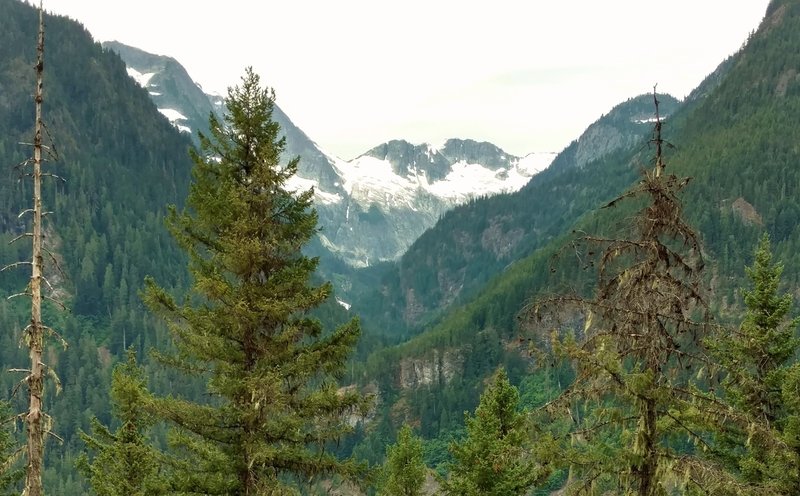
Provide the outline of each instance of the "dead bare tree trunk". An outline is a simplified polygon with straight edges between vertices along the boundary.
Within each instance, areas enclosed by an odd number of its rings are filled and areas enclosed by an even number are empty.
[[[42,251],[42,208],[41,189],[42,173],[41,169],[42,155],[42,123],[44,32],[43,12],[40,5],[36,71],[37,77],[35,100],[36,114],[34,141],[33,180],[34,185],[33,192],[32,269],[30,282],[31,304],[31,321],[27,331],[27,340],[29,345],[31,365],[27,381],[29,390],[29,410],[26,418],[27,430],[27,466],[25,490],[26,496],[39,496],[43,494],[42,475],[44,436],[42,409],[42,401],[44,382],[44,374],[42,358],[44,329],[41,317],[42,294],[41,290],[43,258]]]
[[[44,212],[42,204],[42,179],[46,177],[64,180],[54,174],[42,171],[42,164],[49,159],[58,161],[58,155],[52,142],[45,146],[42,139],[47,130],[42,118],[44,53],[44,18],[42,6],[40,2],[37,47],[35,109],[35,119],[33,147],[33,157],[27,159],[17,166],[23,176],[30,176],[33,180],[33,207],[23,211],[20,215],[32,214],[32,230],[16,237],[11,243],[30,237],[32,241],[32,253],[30,261],[19,261],[3,267],[0,272],[20,266],[31,266],[30,281],[25,291],[9,296],[8,300],[22,295],[31,297],[31,318],[23,333],[24,342],[29,347],[30,367],[9,370],[26,374],[22,382],[26,383],[29,393],[29,407],[27,412],[18,414],[17,419],[24,419],[27,432],[27,443],[25,451],[27,456],[25,496],[43,496],[42,473],[44,450],[44,438],[48,434],[60,439],[51,432],[52,420],[43,410],[44,379],[48,376],[54,383],[56,393],[60,392],[61,384],[53,370],[48,368],[43,361],[44,342],[45,334],[58,340],[66,348],[67,342],[53,330],[42,323],[42,304],[45,299],[65,310],[64,305],[56,298],[54,288],[44,275],[44,254],[46,253],[56,271],[61,271],[56,256],[44,246],[43,218],[50,212]],[[48,289],[49,295],[43,294],[43,286]]]

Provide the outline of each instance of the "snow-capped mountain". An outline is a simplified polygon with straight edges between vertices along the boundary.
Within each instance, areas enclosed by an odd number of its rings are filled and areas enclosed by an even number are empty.
[[[199,131],[207,130],[209,114],[213,112],[220,118],[224,109],[224,96],[217,94],[206,94],[200,84],[193,81],[185,69],[174,58],[154,54],[114,41],[103,43],[104,47],[117,53],[126,64],[128,74],[146,89],[159,110],[177,129],[195,134]],[[333,169],[333,160],[319,150],[318,146],[310,140],[304,132],[295,126],[285,113],[276,105],[273,114],[273,119],[279,123],[286,138],[286,146],[284,157],[287,160],[296,156],[302,157],[299,175],[312,181],[327,191],[337,192],[338,177]]]
[[[115,41],[103,43],[103,47],[118,53],[126,64],[128,74],[141,86],[147,90],[150,97],[160,112],[177,128],[183,132],[189,133],[207,124],[209,112],[214,109],[203,89],[192,80],[184,68],[174,59],[170,57],[154,55]]]
[[[434,224],[448,210],[472,198],[516,191],[526,184],[534,174],[547,167],[554,157],[552,153],[532,154],[521,158],[506,153],[491,143],[457,139],[451,139],[439,146],[424,144],[415,145],[402,140],[394,140],[376,147],[351,161],[335,160],[334,165],[346,193],[341,201],[330,199],[344,205],[344,217],[321,232],[321,240],[329,249],[338,253],[353,265],[361,266],[398,258],[417,237]],[[359,239],[360,243],[352,243],[349,239]]]
[[[523,159],[508,154],[491,143],[457,139],[450,139],[440,146],[428,144],[414,145],[402,140],[391,141],[374,148],[352,161],[335,163],[345,182],[345,188],[360,203],[380,202],[413,203],[413,197],[420,191],[433,195],[451,206],[475,197],[519,190],[532,176],[552,162],[553,154],[532,154]]]
[[[287,186],[296,190],[314,189],[321,230],[319,238],[323,245],[351,265],[364,266],[397,258],[427,229],[433,226],[446,211],[472,198],[516,191],[526,184],[532,176],[549,165],[556,154],[545,153],[516,157],[489,143],[451,138],[441,145],[422,144],[416,145],[398,139],[375,147],[353,160],[346,161],[324,153],[276,104],[273,115],[286,137],[285,160],[301,156],[299,171]],[[206,94],[177,61],[169,57],[151,54],[118,42],[105,42],[103,46],[118,53],[127,66],[128,74],[146,89],[158,109],[177,129],[195,135],[206,128],[210,112],[220,115],[224,109],[224,97]]]

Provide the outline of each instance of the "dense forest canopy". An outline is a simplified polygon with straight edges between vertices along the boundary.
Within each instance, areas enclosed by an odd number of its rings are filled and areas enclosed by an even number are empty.
[[[571,143],[545,172],[518,193],[477,199],[448,213],[396,263],[352,273],[352,309],[364,315],[359,345],[355,315],[336,304],[329,285],[318,278],[316,261],[301,250],[317,229],[309,194],[289,195],[283,185],[295,166],[276,168],[282,137],[259,91],[229,94],[229,122],[214,124],[200,151],[162,116],[116,54],[103,49],[78,22],[45,14],[44,122],[60,158],[51,164],[66,181],[44,183],[45,233],[63,272],[50,281],[70,312],[45,303],[42,317],[70,344],[65,351],[49,342],[44,357],[64,389],[47,384],[43,398],[56,437],[46,439],[43,484],[48,494],[320,494],[325,492],[400,494],[544,494],[568,487],[598,493],[796,494],[799,483],[797,325],[792,303],[800,293],[800,151],[796,132],[800,112],[800,1],[775,0],[746,44],[683,102],[660,95],[664,119],[656,139],[651,124],[631,124],[629,114],[652,102],[652,95],[630,99],[599,121],[633,137],[623,147],[587,156],[586,141]],[[30,246],[8,242],[31,228],[18,214],[29,206],[32,186],[12,168],[27,157],[33,132],[37,9],[16,0],[0,0],[0,162],[8,168],[0,187],[0,264],[30,259]],[[30,317],[30,303],[18,298],[0,304],[0,366],[22,368],[29,356],[19,342]],[[27,433],[6,421],[0,431],[0,494],[20,494],[26,461],[19,451]],[[636,306],[644,314],[671,315],[685,324],[666,328],[642,355],[641,341],[623,339],[658,325],[629,319],[632,304],[645,293],[654,306]],[[3,420],[27,409],[27,389],[18,375],[1,372]],[[538,324],[524,311],[559,294],[575,295],[581,309],[563,310]],[[648,212],[645,198],[599,208],[629,191],[646,191],[674,206]],[[24,291],[30,276],[23,271],[3,271],[0,284],[6,296]],[[687,225],[648,239],[645,228],[656,219],[682,220]],[[252,142],[226,130],[258,121],[265,125]],[[606,243],[592,255],[572,248],[588,236]],[[630,238],[630,218],[644,212],[641,236]],[[692,269],[690,279],[670,279],[681,263]],[[635,270],[669,264],[657,278]],[[147,286],[148,309],[141,298],[147,275],[159,284]],[[663,174],[644,180],[663,158]],[[653,147],[667,141],[661,156]],[[680,297],[677,288],[697,290]]]

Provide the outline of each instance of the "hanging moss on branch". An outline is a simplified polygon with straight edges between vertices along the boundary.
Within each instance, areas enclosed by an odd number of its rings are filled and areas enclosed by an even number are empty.
[[[653,168],[643,169],[641,182],[603,208],[612,208],[625,201],[641,206],[619,236],[582,235],[572,246],[597,268],[597,281],[592,296],[562,295],[536,301],[527,307],[524,314],[533,327],[556,320],[548,348],[559,358],[572,364],[576,379],[545,409],[560,418],[566,414],[573,424],[565,440],[564,452],[552,454],[569,471],[568,488],[591,493],[607,491],[645,496],[665,494],[676,487],[701,486],[700,470],[716,470],[675,449],[682,443],[704,441],[682,421],[682,414],[691,408],[691,397],[685,393],[693,382],[686,369],[702,370],[708,360],[701,351],[701,340],[710,328],[701,277],[704,265],[699,239],[694,229],[684,221],[679,193],[690,181],[668,173],[663,150],[670,146],[662,137],[662,123],[655,94],[656,121],[651,142],[655,149]],[[564,329],[577,324],[578,330],[565,334]]]

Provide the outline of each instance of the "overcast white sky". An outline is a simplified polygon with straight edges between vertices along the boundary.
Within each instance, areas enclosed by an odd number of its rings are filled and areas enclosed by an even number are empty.
[[[45,0],[45,9],[80,20],[98,41],[115,40],[152,52],[175,57],[205,89],[222,92],[236,82],[250,64],[277,93],[277,103],[322,149],[346,159],[353,157],[382,142],[395,138],[437,143],[452,136],[490,141],[519,156],[534,151],[560,151],[596,118],[624,99],[650,91],[657,82],[659,90],[683,98],[727,56],[737,51],[762,18],[769,0],[227,0],[223,1],[155,0]]]

